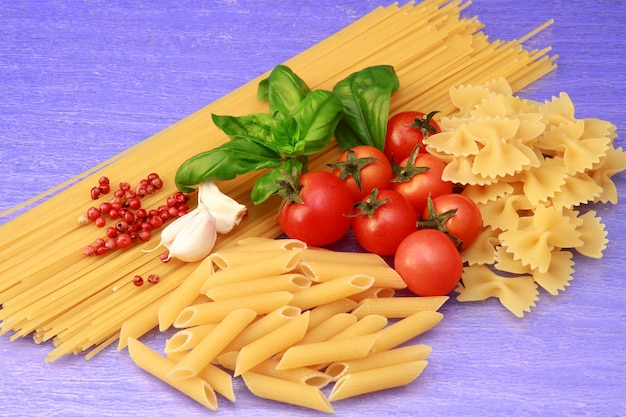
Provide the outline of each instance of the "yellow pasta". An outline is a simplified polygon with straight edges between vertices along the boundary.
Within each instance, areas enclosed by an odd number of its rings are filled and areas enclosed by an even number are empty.
[[[166,340],[164,351],[167,354],[171,354],[186,351],[191,349],[198,345],[219,323],[216,322],[204,325],[190,327],[179,330]]]
[[[403,318],[420,311],[436,311],[450,298],[447,296],[435,296],[431,297],[406,297],[384,298],[367,298],[361,301],[357,307],[351,313],[360,318],[373,314],[377,315],[381,315],[388,318]]]
[[[235,310],[230,313],[207,335],[169,371],[168,377],[174,379],[187,379],[197,376],[199,372],[212,362],[225,347],[258,315],[254,310],[242,309]]]
[[[375,281],[373,277],[366,275],[349,275],[347,276],[338,278],[318,284],[312,286],[307,289],[294,293],[290,304],[298,307],[304,310],[344,298],[363,291],[369,289]]]
[[[329,340],[342,340],[375,333],[385,327],[388,323],[387,318],[381,315],[371,314],[359,318],[359,320],[355,322],[330,338]]]
[[[248,371],[242,375],[246,387],[255,395],[261,398],[292,404],[328,413],[334,413],[334,410],[320,389],[314,386]]]
[[[208,364],[198,373],[198,377],[209,384],[215,392],[223,396],[232,402],[236,401],[233,385],[233,379],[231,374],[215,365],[211,364]],[[180,362],[184,357],[186,353],[180,352],[167,353],[167,359],[175,363]]]
[[[181,380],[172,379],[167,376],[170,370],[175,364],[166,358],[160,355],[134,338],[128,338],[128,350],[132,360],[137,366],[188,396],[211,410],[217,410],[218,408],[215,392],[211,386],[205,381],[197,377]]]
[[[385,367],[403,363],[425,360],[431,352],[432,348],[426,345],[411,345],[388,350],[374,353],[364,358],[345,361],[335,362],[329,365],[324,372],[335,380],[349,373],[355,373],[372,369]]]
[[[182,310],[174,323],[174,327],[180,328],[212,323],[222,320],[231,312],[237,309],[244,308],[248,308],[253,310],[260,314],[266,314],[280,307],[288,304],[294,296],[290,292],[280,291],[251,296],[247,296],[218,301],[211,301],[204,303],[187,307]]]
[[[355,263],[332,263],[321,261],[301,261],[296,268],[299,272],[308,277],[314,281],[324,282],[350,275],[360,274],[370,276],[374,278],[374,282],[372,286],[396,289],[401,289],[406,288],[406,285],[398,273],[387,265],[371,265]]]
[[[288,322],[248,344],[241,349],[237,358],[236,366],[234,372],[235,376],[240,375],[267,359],[297,342],[302,339],[308,326],[309,312],[307,311],[296,318]]]
[[[127,339],[130,338],[138,339],[158,325],[158,312],[164,300],[157,300],[134,316],[124,321],[120,329],[119,340],[117,349],[121,350],[127,346]]]
[[[281,291],[294,292],[306,289],[310,287],[312,282],[310,279],[301,274],[295,273],[291,273],[239,282],[222,284],[211,288],[206,292],[206,296],[214,301],[258,294],[266,292],[272,292]]]
[[[409,384],[419,376],[427,365],[427,361],[421,360],[386,366],[353,373],[349,373],[343,376],[337,381],[329,395],[329,401],[335,401],[367,393],[379,391]]]
[[[353,359],[365,357],[369,354],[380,335],[378,334],[372,334],[345,339],[338,339],[291,346],[285,351],[276,367],[279,370],[323,364],[336,361]]]
[[[381,330],[377,334],[378,336],[372,349],[374,352],[378,352],[391,349],[429,330],[438,324],[442,320],[443,316],[441,313],[432,311],[423,311],[413,314],[394,323]]]
[[[325,320],[323,324],[312,327],[309,324],[309,329],[302,339],[295,344],[301,344],[325,341],[330,339],[356,323],[357,321],[357,317],[348,313],[338,313]]]
[[[357,302],[347,298],[344,298],[312,308],[310,312],[309,329],[313,328],[327,321],[331,317],[340,313],[345,313],[350,311],[357,306]]]

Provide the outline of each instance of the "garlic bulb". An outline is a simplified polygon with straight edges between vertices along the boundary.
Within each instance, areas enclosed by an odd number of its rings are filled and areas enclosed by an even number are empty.
[[[186,262],[193,262],[202,260],[209,255],[214,246],[217,237],[216,222],[215,217],[204,206],[200,205],[197,208],[176,220],[183,220],[178,225],[174,222],[164,229],[162,233],[165,233],[168,240],[172,234],[174,238],[165,242],[162,237],[161,244],[167,248],[169,252],[166,261],[172,258],[176,258]],[[167,229],[173,226],[175,226],[172,230],[168,231]]]
[[[216,220],[217,233],[224,234],[229,232],[236,226],[237,226],[248,213],[247,207],[221,192],[215,183],[211,181],[207,181],[200,184],[198,191],[198,205],[204,205],[212,214]]]

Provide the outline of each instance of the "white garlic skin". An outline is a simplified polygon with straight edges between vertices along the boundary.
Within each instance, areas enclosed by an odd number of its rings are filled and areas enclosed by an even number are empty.
[[[205,208],[199,205],[198,208],[184,215],[180,219],[190,216],[187,220],[175,235],[174,239],[170,242],[161,242],[169,251],[167,261],[171,258],[175,258],[185,262],[194,262],[199,261],[207,257],[211,252],[215,244],[217,236],[216,223],[215,217]]]
[[[239,225],[242,220],[247,214],[247,207],[221,192],[215,183],[211,181],[207,181],[200,184],[198,191],[198,201],[199,205],[203,205],[212,213],[216,220],[217,233],[224,234],[232,231],[235,226]]]

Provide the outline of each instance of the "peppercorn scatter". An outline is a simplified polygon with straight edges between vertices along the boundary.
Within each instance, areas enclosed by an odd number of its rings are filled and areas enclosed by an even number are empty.
[[[147,282],[151,284],[155,284],[159,283],[160,279],[159,275],[155,273],[153,273],[148,276],[147,281]],[[144,278],[140,275],[135,275],[132,280],[132,283],[136,286],[142,286],[144,283]]]
[[[96,206],[89,207],[85,214],[79,217],[79,223],[84,225],[92,223],[99,228],[105,228],[105,235],[94,240],[92,244],[85,246],[83,253],[87,256],[93,256],[102,255],[114,249],[124,249],[129,247],[136,241],[144,242],[150,240],[153,230],[158,229],[171,219],[179,217],[187,213],[189,208],[187,204],[188,196],[182,192],[178,191],[167,197],[165,203],[155,209],[148,210],[142,206],[142,198],[155,193],[163,187],[163,182],[157,173],[151,173],[134,187],[128,182],[120,182],[111,199],[103,202]],[[91,199],[96,200],[112,191],[109,178],[103,175],[98,182],[98,186],[93,187],[90,192]]]

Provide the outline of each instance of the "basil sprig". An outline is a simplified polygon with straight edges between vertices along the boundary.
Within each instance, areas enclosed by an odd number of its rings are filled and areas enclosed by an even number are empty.
[[[204,181],[229,180],[239,175],[264,169],[269,170],[255,181],[251,196],[254,204],[260,204],[278,191],[279,186],[276,180],[282,178],[283,172],[306,172],[308,157],[327,148],[334,135],[343,149],[363,144],[372,145],[382,150],[384,145],[391,93],[397,90],[399,83],[392,66],[381,66],[369,67],[351,75],[338,83],[332,91],[312,90],[288,66],[280,65],[275,67],[268,77],[260,82],[257,91],[257,99],[268,102],[269,112],[238,116],[212,115],[213,123],[229,137],[229,141],[217,147],[189,158],[178,168],[175,179],[178,189],[184,192],[192,192],[194,186]]]

